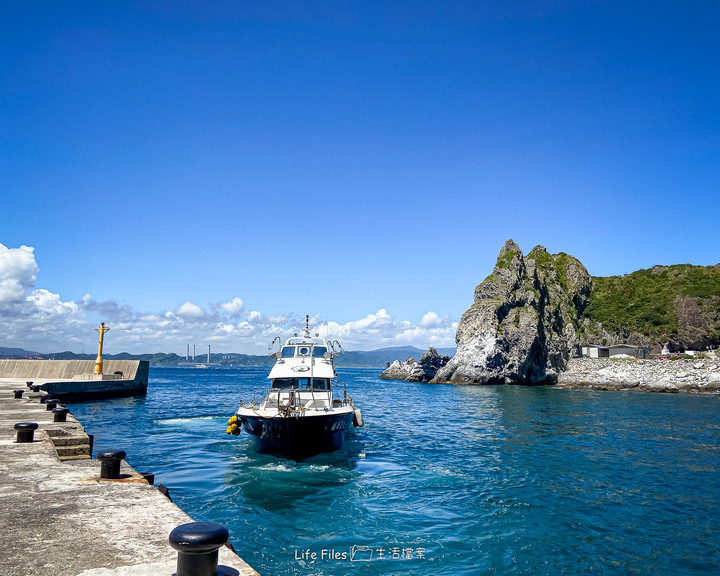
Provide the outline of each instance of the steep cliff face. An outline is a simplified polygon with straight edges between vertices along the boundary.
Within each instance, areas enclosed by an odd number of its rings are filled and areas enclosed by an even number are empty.
[[[456,334],[457,353],[446,365],[440,368],[432,382],[443,382],[485,384],[509,382],[531,384],[556,381],[558,372],[564,370],[571,355],[578,355],[580,351],[578,331],[583,313],[589,302],[592,280],[584,266],[576,259],[564,253],[551,255],[541,246],[537,246],[525,257],[518,245],[509,239],[500,252],[493,272],[476,288],[474,303],[463,315]]]

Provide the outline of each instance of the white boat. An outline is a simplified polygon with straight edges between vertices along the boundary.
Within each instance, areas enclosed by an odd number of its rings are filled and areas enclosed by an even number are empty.
[[[261,401],[240,405],[235,414],[228,422],[227,433],[238,435],[244,430],[254,437],[256,451],[299,459],[322,453],[341,449],[347,431],[353,426],[363,426],[362,414],[344,390],[342,399],[333,397],[333,380],[337,378],[334,360],[341,351],[338,341],[328,342],[317,334],[312,337],[309,328],[309,319],[306,315],[306,324],[301,336],[295,335],[287,340],[284,346],[270,355],[276,359],[268,377],[271,381],[271,388],[263,393]]]

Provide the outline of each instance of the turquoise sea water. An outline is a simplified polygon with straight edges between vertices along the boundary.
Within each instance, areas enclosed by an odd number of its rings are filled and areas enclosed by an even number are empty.
[[[265,388],[267,369],[151,369],[148,397],[72,404],[70,408],[95,438],[95,450],[125,448],[128,462],[138,470],[155,472],[156,482],[168,485],[173,500],[195,519],[220,522],[229,528],[235,550],[262,575],[356,575],[605,574],[720,574],[720,400],[715,396],[671,395],[630,392],[600,392],[512,386],[473,387],[404,383],[377,379],[378,370],[342,370],[339,377],[363,412],[366,427],[350,432],[344,450],[298,463],[253,452],[248,435],[226,436],[224,426],[240,400],[252,398],[252,390]]]

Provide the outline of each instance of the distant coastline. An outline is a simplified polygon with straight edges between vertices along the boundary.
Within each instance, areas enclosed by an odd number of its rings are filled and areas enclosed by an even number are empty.
[[[208,364],[215,367],[261,367],[272,366],[274,361],[269,355],[256,355],[236,353],[210,353],[209,363],[207,354],[198,354],[195,359],[173,353],[139,354],[122,353],[118,354],[103,353],[103,358],[110,360],[147,360],[151,366],[174,367],[191,367],[202,364]],[[423,350],[410,346],[391,347],[368,351],[345,351],[337,358],[336,365],[340,368],[371,368],[384,369],[386,365],[400,359],[405,360],[408,356],[421,357]],[[95,360],[95,354],[79,354],[68,351],[48,354],[43,354],[18,348],[0,348],[0,359],[76,360]],[[451,355],[455,353],[455,348],[440,348],[441,353]]]

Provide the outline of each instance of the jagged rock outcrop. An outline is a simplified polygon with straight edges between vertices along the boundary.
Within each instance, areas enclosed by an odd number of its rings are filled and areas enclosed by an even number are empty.
[[[439,354],[433,347],[429,347],[423,354],[419,362],[416,362],[414,358],[408,357],[405,362],[398,360],[395,361],[378,377],[384,379],[403,380],[411,382],[426,382],[432,380],[435,376],[438,370],[447,364],[450,359],[449,356]]]
[[[509,239],[500,252],[493,272],[476,288],[474,304],[463,315],[456,334],[457,353],[444,367],[440,368],[432,381],[439,382],[481,384],[504,383],[536,384],[556,381],[558,372],[564,370],[570,357],[580,355],[578,332],[583,311],[588,306],[592,280],[584,266],[576,259],[564,253],[550,255],[543,246],[536,246],[526,258],[517,244]]]
[[[383,379],[398,380],[404,380],[417,365],[416,360],[409,356],[405,361],[396,360],[379,375],[379,378]]]

